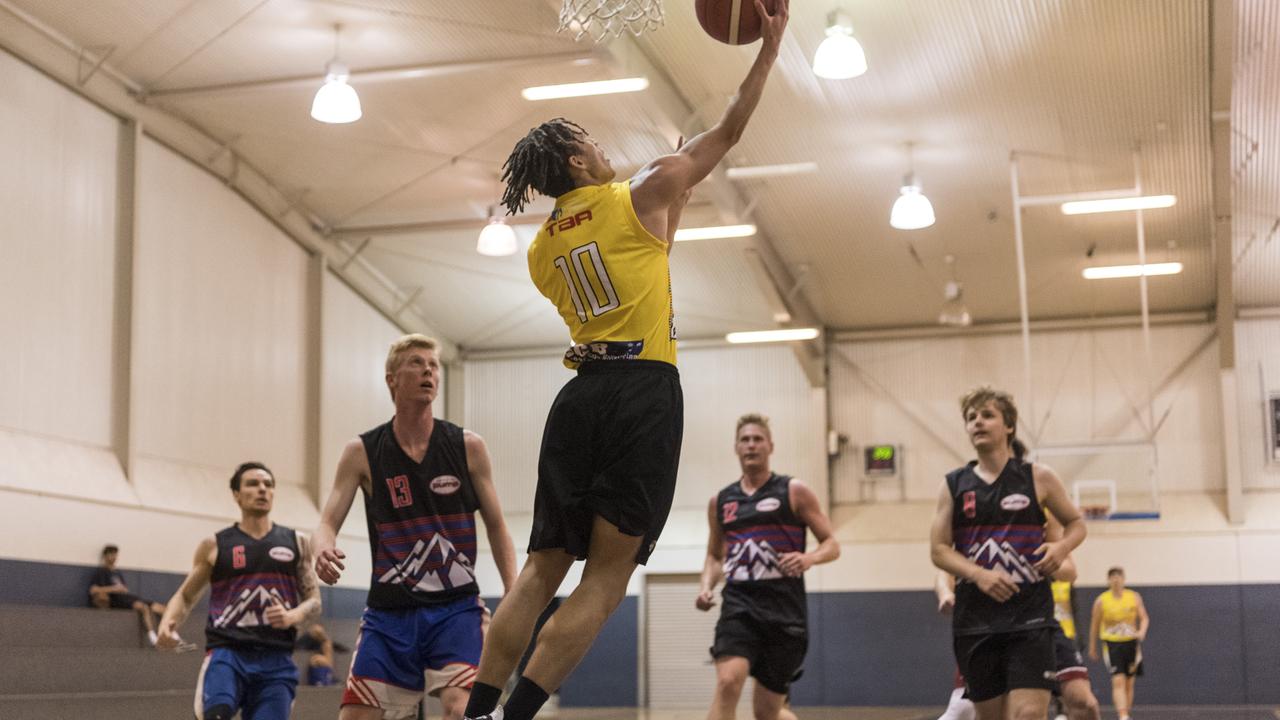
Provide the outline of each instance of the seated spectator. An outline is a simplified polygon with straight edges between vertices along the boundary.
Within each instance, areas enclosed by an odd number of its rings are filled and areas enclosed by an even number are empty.
[[[146,629],[149,645],[154,646],[157,640],[155,617],[164,613],[164,605],[155,601],[143,599],[130,592],[116,566],[118,555],[118,547],[114,545],[106,545],[102,550],[101,563],[92,577],[89,588],[89,598],[91,606],[103,609],[130,609],[138,613]]]
[[[335,646],[322,625],[316,623],[305,632],[300,634],[296,643],[296,648],[314,651],[309,659],[306,680],[306,685],[319,686],[329,686],[337,684],[333,674],[333,661]]]

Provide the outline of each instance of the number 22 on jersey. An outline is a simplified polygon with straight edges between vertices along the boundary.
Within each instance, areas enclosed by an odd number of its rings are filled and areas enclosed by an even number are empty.
[[[568,256],[555,257],[554,264],[561,272],[567,284],[571,299],[580,322],[585,323],[589,320],[586,303],[590,304],[590,317],[598,317],[621,306],[618,297],[603,261],[599,248],[595,241],[571,250]],[[590,274],[595,274],[596,283],[591,282]]]

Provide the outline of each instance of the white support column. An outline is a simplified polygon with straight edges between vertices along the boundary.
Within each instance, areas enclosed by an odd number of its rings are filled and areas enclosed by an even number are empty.
[[[1026,269],[1022,223],[1022,205],[1019,180],[1017,153],[1010,153],[1011,190],[1012,194],[1019,295],[1021,333],[1024,365],[1024,393],[1019,402],[1026,407],[1025,424],[1030,434],[1032,444],[1038,444],[1038,434],[1032,376],[1032,358],[1030,340],[1030,329]]]
[[[1242,470],[1243,449],[1239,432],[1240,414],[1235,352],[1234,242],[1232,224],[1234,178],[1231,151],[1232,138],[1231,115],[1233,87],[1235,16],[1235,0],[1213,0],[1211,12],[1211,35],[1210,117],[1214,223],[1213,228],[1216,280],[1216,310],[1222,419],[1223,470],[1226,489],[1227,520],[1233,524],[1242,524],[1246,518]]]
[[[329,271],[327,257],[322,254],[313,254],[309,259],[306,291],[307,295],[307,326],[305,349],[307,353],[305,387],[304,474],[304,484],[318,510],[325,499],[321,497],[322,477],[322,437],[323,427],[322,414],[324,410],[323,396],[324,360],[324,289],[326,276]]]
[[[142,124],[135,120],[124,120],[121,124],[118,147],[117,209],[113,346],[113,372],[112,423],[113,446],[126,479],[132,481],[135,467],[137,439],[136,428],[136,412],[140,379],[135,368],[139,339],[134,331],[134,319],[138,303],[135,279],[138,275],[138,235],[140,154],[139,150],[142,139]]]
[[[1142,333],[1144,348],[1145,375],[1147,388],[1147,410],[1146,431],[1149,441],[1154,442],[1155,438],[1154,393],[1152,389],[1153,358],[1150,329],[1150,317],[1148,279],[1145,271],[1146,263],[1145,228],[1144,211],[1139,208],[1136,212],[1136,234],[1139,266],[1145,270],[1139,275],[1139,281]],[[1137,196],[1142,196],[1143,190],[1140,147],[1136,145],[1133,152],[1134,182]]]

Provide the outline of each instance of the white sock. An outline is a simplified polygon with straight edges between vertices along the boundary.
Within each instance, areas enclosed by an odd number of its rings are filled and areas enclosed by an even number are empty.
[[[150,646],[154,646],[157,644],[158,638],[156,631],[148,631],[148,635],[147,635]]]

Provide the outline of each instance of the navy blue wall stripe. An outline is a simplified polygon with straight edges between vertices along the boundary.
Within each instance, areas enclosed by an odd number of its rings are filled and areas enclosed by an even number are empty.
[[[796,705],[933,706],[944,704],[954,670],[948,620],[937,615],[932,593],[926,591],[810,593],[810,642],[804,677],[792,689]],[[1144,649],[1148,672],[1139,682],[1139,704],[1280,704],[1280,585],[1171,586],[1139,587],[1152,618],[1152,631]],[[607,624],[584,661],[560,692],[564,706],[635,706],[638,702],[639,598],[628,596]],[[0,603],[85,607],[91,567],[0,559]],[[126,582],[136,594],[163,602],[179,587],[181,574],[123,570]],[[365,591],[353,589],[323,587],[325,617],[358,618],[364,606]],[[1109,680],[1098,663],[1089,663],[1094,689],[1104,705],[1110,702]],[[1087,627],[1089,608],[1101,588],[1079,588],[1080,627]]]

